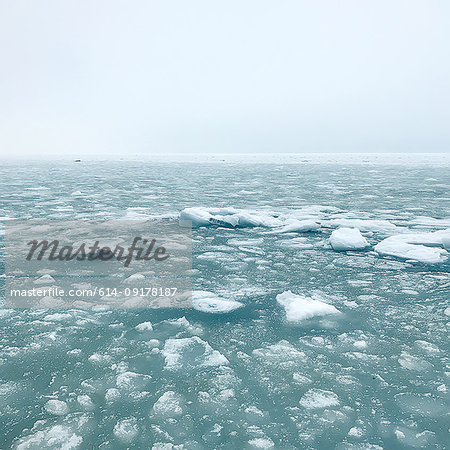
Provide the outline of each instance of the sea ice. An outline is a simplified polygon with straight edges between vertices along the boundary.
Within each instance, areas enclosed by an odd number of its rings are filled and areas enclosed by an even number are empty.
[[[16,448],[18,450],[42,449],[51,450],[61,449],[68,450],[79,448],[83,440],[82,437],[74,433],[71,427],[63,425],[55,425],[39,431],[32,435],[21,438]]]
[[[94,405],[91,399],[88,395],[81,395],[77,396],[77,401],[82,408],[88,410],[92,410],[94,409]]]
[[[264,363],[277,366],[286,367],[296,366],[307,361],[305,353],[298,350],[286,340],[283,340],[277,343],[267,346],[267,347],[255,349],[252,353],[256,356],[262,359]]]
[[[286,291],[281,294],[278,294],[276,298],[278,303],[284,307],[286,314],[286,318],[288,322],[297,322],[314,317],[340,313],[340,311],[334,306],[319,300],[314,299],[301,295],[294,294],[290,291]]]
[[[275,444],[274,443],[270,438],[265,438],[261,437],[259,438],[255,438],[250,440],[248,443],[251,447],[251,448],[264,449],[264,450],[269,449],[273,449]]]
[[[154,414],[159,416],[166,417],[173,417],[181,415],[183,411],[182,408],[182,397],[174,391],[167,391],[157,400],[153,406],[153,410]]]
[[[282,225],[282,222],[269,213],[265,213],[246,210],[240,210],[232,208],[214,208],[193,207],[185,208],[180,214],[180,220],[184,220],[191,221],[194,228],[213,225],[233,228],[238,227],[270,227]]]
[[[389,235],[399,230],[397,226],[393,224],[386,220],[366,219],[358,219],[341,218],[337,219],[332,219],[326,222],[333,227],[341,227],[356,228],[364,232],[374,232],[383,233]]]
[[[367,248],[369,245],[368,241],[363,237],[358,229],[354,228],[340,228],[333,231],[330,238],[330,243],[334,251],[361,250]]]
[[[162,353],[165,358],[165,368],[170,370],[191,369],[202,367],[225,365],[229,363],[226,357],[211,347],[208,342],[203,341],[197,335],[189,338],[173,339],[166,340]]]
[[[211,313],[225,313],[233,311],[243,306],[243,304],[239,302],[231,300],[223,299],[219,297],[215,294],[211,292],[207,291],[192,291],[192,298],[193,308],[200,311]]]
[[[47,412],[51,414],[58,415],[64,415],[68,413],[69,411],[68,405],[63,401],[52,399],[48,401],[47,402],[44,407]]]
[[[432,264],[445,262],[450,254],[444,249],[438,247],[445,247],[448,239],[450,239],[450,230],[442,230],[431,233],[407,233],[400,235],[395,235],[385,239],[376,245],[374,249],[378,254],[382,255],[393,256],[398,258],[412,260]]]
[[[47,274],[44,275],[40,277],[35,280],[34,281],[35,284],[43,284],[54,283],[55,281],[55,280],[51,275]]]
[[[292,220],[279,230],[283,233],[292,232],[306,232],[315,231],[320,228],[320,224],[312,220]]]
[[[136,330],[140,332],[151,331],[153,330],[152,323],[148,321],[147,322],[143,322],[139,324],[135,327]]]
[[[339,405],[339,401],[338,397],[334,392],[326,390],[316,389],[311,389],[306,392],[300,400],[300,405],[307,409],[317,409],[326,408]]]
[[[123,419],[118,421],[114,427],[113,434],[119,439],[124,442],[130,443],[137,435],[139,431],[136,418],[134,417]]]

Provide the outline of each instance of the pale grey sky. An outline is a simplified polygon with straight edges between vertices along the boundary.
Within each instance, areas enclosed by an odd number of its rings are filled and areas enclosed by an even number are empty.
[[[270,0],[146,0],[121,1],[115,0],[0,0],[0,155],[87,154],[183,152],[297,152],[431,151],[448,152],[450,148],[450,2],[446,0],[341,0]]]

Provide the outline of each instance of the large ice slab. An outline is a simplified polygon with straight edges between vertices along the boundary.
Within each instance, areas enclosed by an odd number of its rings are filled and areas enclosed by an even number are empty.
[[[168,339],[165,343],[162,353],[165,359],[165,368],[171,370],[186,370],[204,367],[226,365],[229,363],[226,357],[211,347],[208,342],[203,341],[197,335],[189,338],[173,339]]]
[[[392,236],[383,240],[373,248],[380,255],[392,256],[403,259],[414,260],[420,262],[432,264],[445,262],[448,258],[449,254],[444,248],[449,248],[450,240],[450,229],[427,233],[410,233]]]
[[[340,228],[333,231],[330,238],[330,243],[334,251],[362,250],[368,247],[369,245],[368,241],[363,237],[358,229],[354,228]]]
[[[286,318],[288,322],[298,322],[318,316],[323,316],[331,314],[338,314],[341,312],[334,306],[319,300],[300,295],[293,294],[291,291],[287,291],[280,294],[278,294],[276,298],[278,303],[284,307],[286,314]]]

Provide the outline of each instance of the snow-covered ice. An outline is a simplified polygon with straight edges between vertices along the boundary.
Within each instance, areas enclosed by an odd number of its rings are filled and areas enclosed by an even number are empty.
[[[449,254],[444,248],[450,240],[450,230],[442,230],[437,232],[425,233],[407,233],[399,235],[395,235],[387,238],[377,244],[373,249],[381,255],[392,256],[403,259],[412,260],[424,263],[435,264],[444,262],[448,259]]]
[[[362,250],[368,247],[369,245],[368,241],[365,239],[357,228],[340,228],[333,231],[330,238],[330,243],[334,251]]]
[[[204,341],[197,336],[190,337],[192,338],[170,339],[166,340],[162,352],[165,359],[165,368],[171,370],[183,370],[200,368],[204,367],[225,365],[229,363],[226,357],[216,350],[211,347],[208,342]]]
[[[286,315],[286,320],[289,322],[297,322],[319,316],[324,316],[332,314],[339,314],[339,310],[334,306],[319,300],[301,295],[293,294],[290,290],[276,296],[277,302],[284,307]]]
[[[310,389],[301,397],[300,401],[300,405],[307,409],[321,409],[336,406],[340,404],[338,396],[333,392],[328,390],[316,389]]]

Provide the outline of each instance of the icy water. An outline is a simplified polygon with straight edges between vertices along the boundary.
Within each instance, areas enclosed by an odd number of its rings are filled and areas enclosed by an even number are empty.
[[[112,162],[4,163],[0,170],[1,219],[56,219],[177,218],[185,208],[196,207],[188,214],[240,221],[238,227],[202,226],[201,219],[194,230],[194,288],[244,305],[222,315],[196,310],[0,310],[0,448],[122,449],[249,449],[261,448],[361,449],[448,448],[449,416],[448,404],[450,371],[448,353],[450,279],[449,260],[442,249],[442,261],[433,264],[377,253],[373,247],[387,237],[412,233],[429,233],[450,228],[449,167],[337,164],[160,163]],[[334,308],[339,312],[288,321],[288,311],[276,298],[287,290]],[[361,251],[336,252],[329,246],[330,233],[339,226],[358,227],[371,246]],[[287,232],[283,227],[297,220],[317,223],[314,230]]]

